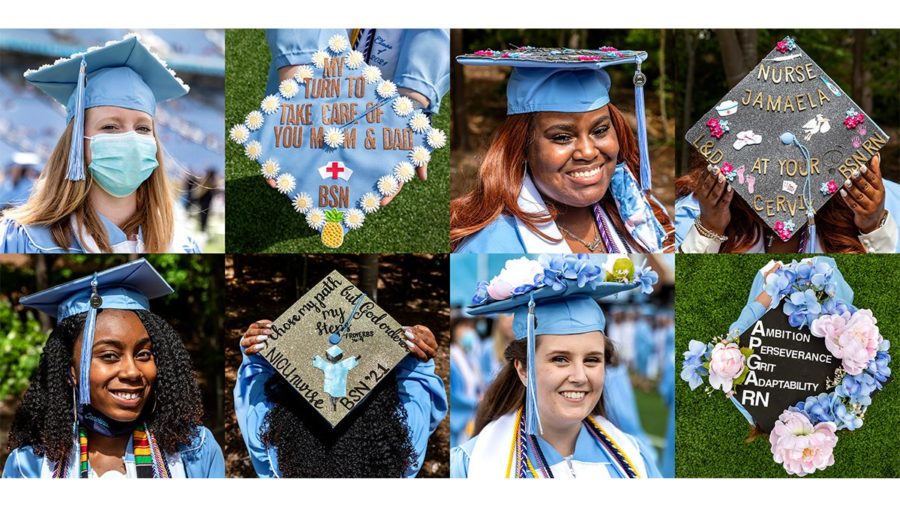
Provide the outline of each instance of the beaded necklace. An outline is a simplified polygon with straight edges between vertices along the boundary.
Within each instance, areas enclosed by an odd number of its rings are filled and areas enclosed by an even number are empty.
[[[516,478],[554,478],[553,474],[537,440],[536,436],[527,434],[523,407],[518,409],[515,421],[511,446],[507,465],[506,478],[510,478],[514,466]],[[636,478],[640,477],[629,457],[624,453],[618,445],[593,417],[588,417],[583,423],[591,437],[612,456],[614,461],[625,476],[629,478]],[[529,445],[532,449],[538,465],[536,470],[528,455]]]
[[[142,424],[134,430],[132,437],[135,463],[136,478],[170,478],[171,474],[167,463],[152,434],[146,430],[146,426]],[[88,451],[88,441],[87,432],[83,426],[78,426],[79,478],[89,478]],[[68,457],[55,465],[53,472],[53,478],[67,478],[69,459]]]

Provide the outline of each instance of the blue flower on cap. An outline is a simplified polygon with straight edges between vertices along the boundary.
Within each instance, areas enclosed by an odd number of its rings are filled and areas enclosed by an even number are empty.
[[[783,306],[783,313],[788,316],[789,324],[800,329],[805,325],[810,325],[821,313],[822,308],[818,301],[816,294],[813,290],[808,289],[804,291],[793,292]]]
[[[845,375],[840,385],[836,386],[835,393],[848,399],[851,403],[863,406],[868,406],[872,403],[871,394],[882,387],[875,378],[864,371],[856,375]]]
[[[703,364],[706,359],[706,355],[710,348],[707,344],[692,339],[689,344],[689,350],[683,353],[684,358],[682,370],[680,375],[681,379],[688,382],[692,391],[703,383],[703,377],[708,375],[708,372]]]

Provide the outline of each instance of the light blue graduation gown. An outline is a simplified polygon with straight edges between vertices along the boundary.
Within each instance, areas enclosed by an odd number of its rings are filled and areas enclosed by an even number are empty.
[[[224,460],[222,451],[212,434],[206,427],[199,427],[197,435],[189,446],[178,451],[187,478],[225,478]],[[45,463],[45,457],[36,455],[32,447],[28,446],[14,449],[8,457],[3,470],[2,478],[38,478],[42,476],[42,469],[46,474]],[[125,463],[134,462],[133,440],[129,439],[124,458]],[[67,476],[71,478],[79,478],[79,462],[72,460]],[[48,462],[47,469],[52,469]]]
[[[463,239],[453,253],[480,253],[503,254],[523,254],[527,253],[524,241],[519,233],[515,217],[509,215],[501,214],[495,220],[479,231]]]
[[[569,460],[590,464],[607,464],[611,467],[615,466],[613,457],[608,454],[604,448],[595,441],[583,424],[576,439],[575,451]],[[472,456],[479,438],[485,431],[463,444],[451,449],[450,462],[450,478],[468,478]],[[653,450],[649,448],[639,440],[627,435],[621,434],[612,438],[619,444],[626,442],[623,438],[627,438],[639,451],[643,466],[646,471],[642,477],[656,478],[661,477],[655,463],[655,459],[647,457],[653,455]],[[538,442],[549,467],[553,468],[567,460],[548,443],[538,435]],[[512,433],[507,436],[503,434],[504,447],[509,449]],[[529,447],[528,456],[532,463],[537,462],[537,458],[533,450]],[[632,453],[629,458],[636,458]],[[498,474],[504,470],[498,470]],[[502,459],[505,463],[506,457]]]
[[[373,36],[376,40],[369,63],[380,68],[384,79],[391,80],[399,87],[411,89],[427,97],[429,102],[428,112],[435,113],[439,110],[441,98],[449,91],[450,76],[449,29],[414,29],[392,30],[375,30]],[[278,69],[285,66],[307,64],[312,61],[312,56],[316,51],[327,48],[329,38],[334,35],[348,36],[348,29],[271,29],[265,33],[272,56],[266,91],[267,95],[275,93],[279,84]]]
[[[485,386],[480,384],[470,385],[470,381],[478,382],[481,376],[477,370],[471,371],[470,377],[466,377],[461,368],[460,361],[456,359],[459,355],[451,351],[450,370],[450,404],[451,408],[450,417],[450,447],[456,446],[466,439],[465,429],[469,423],[474,418],[479,399],[479,395]],[[469,366],[474,369],[479,367],[477,363],[471,359],[471,355],[467,355]],[[455,352],[466,353],[460,349],[456,349]]]
[[[74,254],[87,253],[86,248],[78,241],[77,234],[73,234],[72,241],[69,248],[65,249],[57,245],[49,228],[45,226],[35,225],[21,225],[7,217],[0,221],[0,253],[16,253],[33,254],[37,253],[54,254],[67,253]],[[169,252],[178,253],[201,253],[200,248],[194,240],[185,234],[179,234],[177,230]],[[105,228],[109,242],[112,246],[127,242],[127,235],[107,218],[98,213],[100,219]],[[138,234],[139,239],[143,239],[142,233],[139,229]]]
[[[680,247],[682,242],[694,224],[695,220],[700,216],[700,210],[699,203],[692,193],[676,201],[675,218],[675,233],[676,247]],[[883,180],[885,188],[885,209],[889,211],[898,227],[900,227],[900,184],[887,180]],[[821,248],[821,244],[815,244],[815,252],[822,252]],[[900,241],[898,241],[896,252],[900,253]],[[827,231],[819,229],[818,234],[828,233]],[[841,198],[839,194],[831,198]]]
[[[405,477],[415,477],[424,462],[429,437],[447,413],[447,400],[442,380],[436,375],[433,360],[422,362],[410,354],[399,362],[395,369],[399,397],[407,413],[407,425],[411,442],[417,456],[416,462],[406,471]],[[266,478],[280,477],[277,454],[277,449],[266,446],[260,439],[266,415],[275,404],[268,399],[265,390],[266,381],[277,372],[259,354],[247,355],[242,353],[243,359],[237,373],[234,397],[236,417],[253,466],[259,477]]]

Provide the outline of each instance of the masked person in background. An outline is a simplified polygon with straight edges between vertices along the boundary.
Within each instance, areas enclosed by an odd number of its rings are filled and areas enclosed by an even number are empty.
[[[197,253],[199,246],[176,224],[173,191],[163,165],[163,153],[155,120],[156,104],[185,95],[190,89],[133,34],[124,38],[25,73],[26,79],[66,107],[67,126],[51,155],[28,200],[21,206],[7,211],[0,222],[0,253],[133,253],[156,252]]]

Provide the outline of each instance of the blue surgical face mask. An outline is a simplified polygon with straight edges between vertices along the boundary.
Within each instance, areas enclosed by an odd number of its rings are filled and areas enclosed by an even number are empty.
[[[94,180],[109,194],[120,198],[130,196],[148,178],[159,165],[157,158],[157,144],[154,136],[140,134],[133,131],[127,133],[117,134],[97,134],[90,138],[91,162],[89,166]]]
[[[474,348],[479,340],[478,334],[474,329],[469,329],[465,331],[460,336],[460,345],[466,350],[470,350]]]

